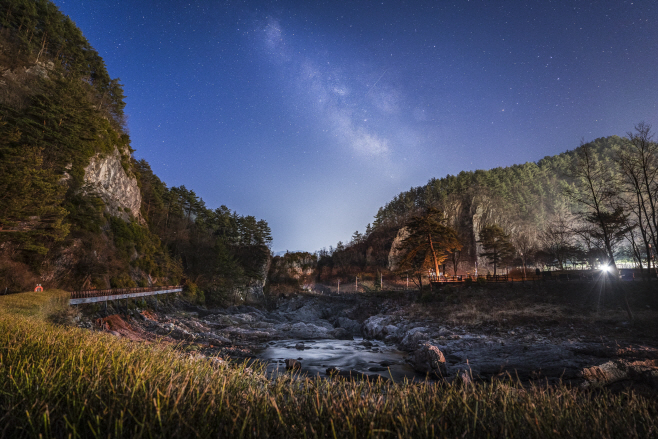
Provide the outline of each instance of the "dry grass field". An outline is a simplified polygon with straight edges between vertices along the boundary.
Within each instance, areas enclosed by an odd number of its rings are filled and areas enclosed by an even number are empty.
[[[41,294],[29,293],[0,297],[0,437],[52,437],[65,438],[118,437],[135,438],[146,437],[355,438],[441,437],[596,438],[655,437],[658,433],[658,403],[656,399],[631,392],[610,392],[605,389],[580,389],[561,386],[546,388],[522,386],[513,382],[495,382],[475,385],[443,384],[439,382],[405,383],[315,379],[290,375],[270,380],[259,369],[224,362],[180,351],[174,346],[148,342],[135,342],[105,334],[51,323],[67,313],[64,292],[49,291]],[[442,308],[438,302],[419,308],[413,312],[443,312],[452,319],[470,324],[542,317],[551,320],[554,311],[545,304],[529,310],[506,311],[494,309],[484,300],[462,309]],[[561,318],[579,318],[568,314]]]

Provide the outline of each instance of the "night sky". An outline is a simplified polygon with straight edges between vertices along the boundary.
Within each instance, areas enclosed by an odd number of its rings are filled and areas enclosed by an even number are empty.
[[[273,250],[315,250],[349,240],[355,230],[363,231],[378,209],[400,192],[426,183],[432,177],[533,161],[577,147],[580,141],[612,135],[622,136],[641,120],[658,127],[658,1],[643,1],[360,1],[236,1],[54,0],[61,10],[73,19],[105,61],[111,76],[121,78],[127,97],[128,126],[136,158],[145,158],[158,176],[170,186],[184,185],[202,197],[211,209],[223,204],[239,213],[267,220],[273,230]]]

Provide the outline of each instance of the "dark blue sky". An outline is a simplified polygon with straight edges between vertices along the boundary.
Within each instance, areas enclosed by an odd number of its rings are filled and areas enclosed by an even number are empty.
[[[640,120],[658,126],[658,3],[654,1],[378,1],[239,1],[54,0],[61,10],[75,21],[106,62],[111,76],[121,78],[126,93],[128,124],[136,158],[144,158],[169,186],[183,185],[196,191],[211,208],[224,204],[242,214],[267,219],[273,231],[273,250],[315,250],[349,240],[355,230],[363,231],[378,209],[401,191],[426,183],[429,178],[537,160],[578,146],[580,140],[627,133]]]

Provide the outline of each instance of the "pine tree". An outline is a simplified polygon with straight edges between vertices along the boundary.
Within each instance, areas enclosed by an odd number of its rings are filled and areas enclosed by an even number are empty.
[[[409,236],[402,242],[402,249],[405,253],[400,262],[400,272],[410,273],[417,277],[419,284],[422,290],[422,276],[427,269],[432,268],[437,276],[439,272],[439,265],[446,259],[448,254],[452,251],[461,249],[462,245],[459,241],[457,233],[454,229],[445,225],[444,213],[434,208],[429,208],[423,215],[414,217],[407,225]]]

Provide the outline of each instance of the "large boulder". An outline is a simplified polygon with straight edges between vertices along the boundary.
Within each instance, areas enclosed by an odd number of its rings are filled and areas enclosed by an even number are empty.
[[[361,332],[365,338],[374,339],[384,339],[388,336],[396,334],[399,332],[398,326],[394,325],[395,317],[386,315],[376,315],[367,319],[363,324],[361,328]]]
[[[330,324],[329,328],[322,326],[317,325],[310,323],[298,322],[290,326],[289,333],[286,335],[291,338],[304,339],[319,339],[334,338],[330,332],[333,328]]]
[[[359,336],[361,333],[361,325],[355,320],[345,317],[339,317],[335,322],[335,326],[338,328],[342,328],[348,331],[350,334]]]
[[[352,334],[344,328],[335,328],[334,330],[330,331],[330,334],[335,338],[339,340],[353,340],[354,338]]]
[[[593,366],[588,368],[584,368],[581,374],[586,381],[590,383],[607,384],[628,378],[627,370],[617,362],[613,361],[609,361],[598,366]]]
[[[411,354],[411,364],[417,372],[433,375],[440,377],[446,377],[447,373],[445,356],[438,347],[430,343],[423,343]]]
[[[643,382],[654,387],[658,387],[658,360],[629,361],[621,359],[619,360],[609,361],[600,365],[584,368],[580,374],[581,377],[586,380],[586,385],[607,385],[618,381],[629,380]]]
[[[428,341],[430,337],[427,331],[429,331],[428,328],[422,327],[416,327],[406,332],[404,337],[400,343],[399,347],[404,350],[411,351],[415,350],[421,343]]]

